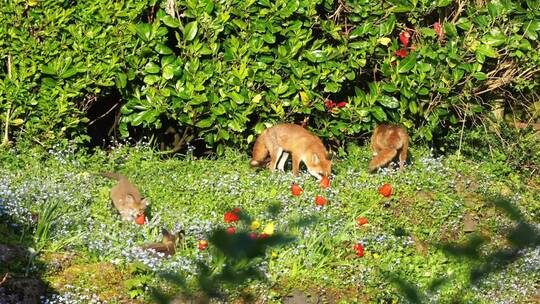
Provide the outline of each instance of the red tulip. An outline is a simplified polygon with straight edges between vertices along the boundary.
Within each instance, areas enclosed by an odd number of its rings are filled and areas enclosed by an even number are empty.
[[[198,243],[198,248],[199,250],[203,250],[207,248],[208,246],[208,242],[205,240],[199,240]]]
[[[354,246],[353,244],[353,250],[357,251],[357,256],[362,257],[363,257],[364,253],[364,249],[363,245],[359,244],[355,244]]]
[[[228,227],[226,231],[227,231],[228,234],[234,234],[236,232],[236,228],[232,226],[231,226],[229,227]]]
[[[236,213],[232,212],[229,211],[224,214],[224,221],[227,223],[235,222],[239,220],[239,216]]]

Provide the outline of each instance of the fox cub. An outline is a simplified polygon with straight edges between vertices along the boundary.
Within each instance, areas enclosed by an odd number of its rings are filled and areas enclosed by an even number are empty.
[[[118,184],[112,187],[110,192],[110,196],[114,206],[119,212],[122,220],[129,221],[135,221],[136,217],[143,214],[149,203],[147,198],[142,199],[139,190],[130,182],[126,176],[116,173],[98,173],[102,176],[117,180]]]
[[[167,229],[162,228],[162,242],[152,243],[141,246],[146,249],[151,249],[157,252],[161,253],[165,256],[170,256],[175,254],[176,250],[177,242],[183,238],[184,234],[184,230],[181,230],[179,233],[173,234],[166,230]]]
[[[329,176],[331,172],[331,161],[327,159],[327,152],[321,140],[310,132],[301,126],[292,124],[278,124],[263,131],[256,141],[253,149],[252,158],[250,165],[261,167],[268,164],[269,171],[273,171],[277,168],[283,172],[285,163],[290,153],[292,154],[292,170],[294,175],[297,176],[299,172],[300,161],[306,165],[308,172],[319,180],[324,176]],[[266,157],[270,156],[269,165]]]
[[[373,158],[368,166],[368,170],[372,172],[381,167],[391,162],[399,152],[399,164],[400,170],[402,170],[407,157],[409,136],[404,128],[396,125],[391,125],[383,124],[376,127],[371,138],[371,148],[373,152]]]

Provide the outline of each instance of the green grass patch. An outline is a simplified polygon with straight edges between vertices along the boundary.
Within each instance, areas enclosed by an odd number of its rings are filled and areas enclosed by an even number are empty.
[[[298,178],[289,173],[257,171],[248,166],[248,155],[230,150],[220,159],[196,159],[191,156],[164,159],[146,147],[129,148],[121,147],[107,153],[100,151],[90,154],[55,151],[45,155],[18,155],[13,152],[3,152],[0,173],[0,231],[9,231],[6,242],[31,247],[42,264],[41,272],[51,288],[50,301],[81,301],[84,296],[114,303],[133,298],[138,301],[159,301],[151,295],[160,294],[162,299],[180,292],[185,297],[217,297],[222,300],[261,299],[270,303],[279,303],[291,297],[308,294],[324,301],[369,302],[400,302],[404,301],[493,303],[513,299],[526,302],[535,294],[540,271],[539,246],[540,198],[535,178],[524,179],[517,173],[500,175],[499,164],[466,160],[453,155],[434,157],[424,148],[412,149],[412,161],[403,173],[387,169],[372,175],[365,172],[370,155],[366,148],[351,148],[349,158],[336,161],[330,187],[322,190],[317,181],[304,172]],[[148,222],[142,226],[121,221],[109,198],[109,191],[115,182],[92,173],[114,171],[127,175],[151,201]],[[141,248],[142,244],[161,241],[161,227],[176,232],[184,229],[185,235],[172,257],[162,257]],[[224,223],[224,213],[240,207],[239,222]],[[385,183],[392,185],[393,194],[386,199],[377,190]],[[305,189],[301,196],[290,195],[292,181]],[[316,195],[326,197],[327,205],[320,207],[315,204]],[[38,273],[24,264],[12,271]],[[363,245],[364,253],[361,258],[353,248],[355,244]],[[199,249],[199,240],[209,240],[208,249]],[[365,217],[369,223],[359,226],[356,220]],[[233,235],[225,232],[229,226],[237,229]],[[508,205],[495,204],[501,196]],[[258,228],[251,227],[254,220],[261,224]],[[463,227],[467,219],[473,227]],[[273,234],[267,238],[260,237],[263,233]],[[252,240],[252,232],[259,236]]]

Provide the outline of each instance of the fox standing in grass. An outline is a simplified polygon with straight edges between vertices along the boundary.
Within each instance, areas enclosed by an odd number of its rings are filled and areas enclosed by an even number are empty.
[[[331,172],[331,161],[327,159],[327,152],[321,140],[310,132],[301,126],[292,124],[279,124],[265,130],[261,134],[256,141],[254,146],[252,155],[251,166],[264,166],[267,162],[267,157],[270,156],[270,160],[268,167],[270,171],[274,171],[277,165],[278,169],[283,171],[285,163],[290,153],[292,154],[292,167],[293,173],[296,177],[299,172],[299,168],[301,160],[306,165],[308,172],[319,180],[324,176],[328,177]]]
[[[98,173],[98,175],[117,180],[118,184],[112,187],[110,192],[110,196],[114,206],[118,210],[122,220],[129,221],[134,221],[138,216],[143,215],[148,205],[148,199],[143,199],[138,189],[130,182],[126,176],[118,173]]]
[[[368,166],[368,170],[372,172],[381,167],[391,162],[399,152],[399,164],[400,170],[402,170],[407,157],[409,136],[404,128],[396,125],[391,125],[383,124],[376,127],[371,138],[371,148],[373,152],[373,158]]]

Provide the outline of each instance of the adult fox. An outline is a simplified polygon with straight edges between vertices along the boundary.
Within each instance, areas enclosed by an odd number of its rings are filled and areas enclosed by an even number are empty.
[[[368,170],[372,172],[381,167],[389,163],[394,159],[399,151],[399,164],[400,170],[402,170],[407,157],[409,137],[405,129],[396,125],[383,124],[376,127],[371,138],[371,148],[373,152],[373,157],[368,166]]]
[[[268,167],[271,172],[275,170],[277,165],[278,169],[283,171],[285,163],[290,153],[292,154],[292,170],[294,175],[298,176],[300,161],[306,165],[308,172],[319,180],[324,176],[329,176],[331,172],[331,161],[327,159],[327,152],[321,140],[316,136],[301,126],[292,124],[278,124],[263,131],[257,139],[253,148],[252,159],[250,163],[251,166],[264,166],[267,162],[267,157],[270,156],[270,160]],[[281,156],[279,164],[277,163]]]

